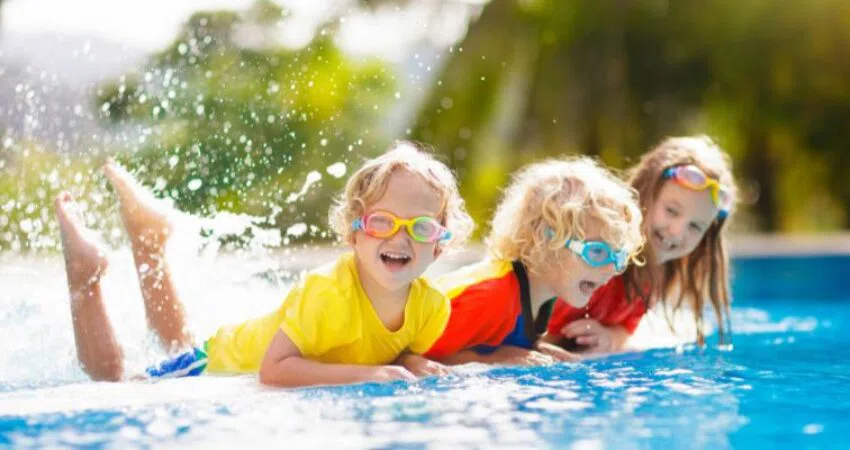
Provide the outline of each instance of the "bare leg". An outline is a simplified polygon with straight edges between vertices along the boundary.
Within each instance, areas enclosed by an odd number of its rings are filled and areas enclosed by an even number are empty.
[[[94,381],[119,381],[123,375],[123,351],[117,341],[103,303],[100,280],[108,264],[105,255],[90,236],[74,210],[75,206],[72,196],[64,191],[55,201],[56,215],[60,226],[65,264],[71,299],[71,307],[77,352],[78,357],[83,369]]]
[[[148,325],[156,332],[166,350],[171,352],[192,346],[192,338],[187,329],[186,324],[185,312],[174,285],[166,254],[166,246],[173,227],[168,215],[172,212],[146,190],[125,170],[110,160],[104,167],[105,174],[116,191],[121,205],[120,212],[130,240],[145,307]]]

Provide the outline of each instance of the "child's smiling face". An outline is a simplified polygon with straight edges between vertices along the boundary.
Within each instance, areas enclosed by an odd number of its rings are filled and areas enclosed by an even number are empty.
[[[422,275],[439,254],[438,243],[424,243],[414,240],[408,233],[405,227],[401,227],[394,236],[386,238],[373,237],[362,231],[354,233],[353,246],[362,282],[369,296],[388,295],[407,290],[411,282]],[[440,193],[419,176],[406,170],[398,170],[390,175],[385,192],[379,200],[367,206],[364,216],[376,211],[385,211],[403,219],[410,219],[421,216],[427,216],[440,220],[442,203]]]
[[[655,256],[657,263],[662,264],[688,255],[695,249],[718,214],[718,209],[712,200],[708,190],[695,190],[667,181],[661,188],[648,214],[647,237]]]

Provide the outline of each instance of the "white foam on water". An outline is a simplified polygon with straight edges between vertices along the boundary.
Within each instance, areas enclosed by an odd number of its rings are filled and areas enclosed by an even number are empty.
[[[106,382],[90,382],[74,383],[61,386],[9,392],[0,394],[0,415],[25,415],[105,409],[136,408],[149,405],[162,404],[174,404],[193,401],[209,400],[211,393],[215,393],[215,398],[221,401],[237,399],[246,395],[261,394],[265,391],[252,374],[243,376],[225,377],[206,376],[150,381],[132,381],[116,383]]]

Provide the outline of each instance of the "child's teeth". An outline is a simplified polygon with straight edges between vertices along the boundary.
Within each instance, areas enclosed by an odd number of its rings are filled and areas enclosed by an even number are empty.
[[[381,254],[382,256],[383,257],[388,259],[405,261],[411,258],[407,255],[398,253],[389,252],[385,252]]]

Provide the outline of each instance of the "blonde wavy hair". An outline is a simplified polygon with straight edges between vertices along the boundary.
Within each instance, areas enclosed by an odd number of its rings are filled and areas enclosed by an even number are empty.
[[[550,160],[528,165],[515,173],[492,220],[490,233],[486,239],[488,250],[494,258],[506,260],[521,260],[531,272],[540,273],[540,268],[561,260],[560,252],[568,251],[564,245],[567,239],[584,239],[590,235],[597,236],[617,249],[624,249],[629,252],[631,262],[640,262],[634,257],[644,245],[644,239],[640,227],[642,216],[637,204],[636,192],[617,177],[589,157],[577,157],[568,159]],[[600,225],[597,229],[588,229],[589,223],[594,220]]]
[[[344,191],[335,200],[329,214],[329,221],[332,229],[344,242],[353,243],[353,235],[352,224],[355,219],[364,215],[370,205],[378,201],[386,192],[390,176],[400,170],[404,170],[419,176],[440,195],[441,203],[440,213],[437,218],[452,234],[451,239],[440,244],[442,248],[447,249],[462,247],[468,239],[475,225],[466,209],[464,200],[460,196],[455,176],[447,166],[428,153],[418,144],[408,141],[397,141],[382,155],[374,159],[366,161],[347,181]]]
[[[704,342],[703,328],[704,322],[703,312],[707,304],[711,304],[717,322],[720,343],[725,343],[730,330],[729,317],[731,298],[729,288],[729,259],[723,232],[734,209],[734,200],[727,216],[715,218],[696,248],[688,255],[665,263],[660,267],[652,262],[655,257],[650,246],[646,252],[649,264],[644,267],[630,267],[623,276],[629,298],[640,296],[649,288],[650,295],[645,301],[650,305],[657,300],[671,305],[674,312],[687,304],[692,308],[697,331],[697,340],[701,346]],[[664,171],[672,166],[695,165],[709,176],[716,179],[729,190],[733,200],[737,198],[737,190],[732,173],[732,165],[729,157],[709,136],[693,136],[668,138],[642,157],[637,165],[630,170],[630,183],[638,192],[642,211],[648,217],[663,185],[668,181],[663,176]],[[648,222],[645,226],[645,233],[650,234]]]

